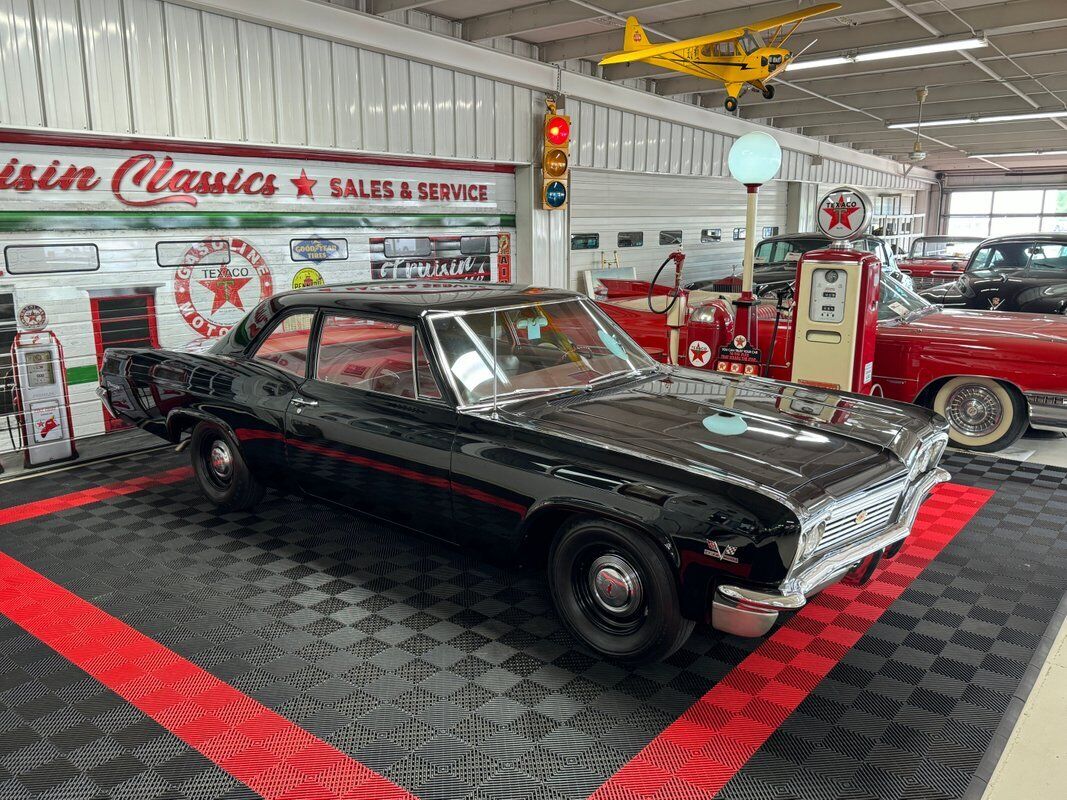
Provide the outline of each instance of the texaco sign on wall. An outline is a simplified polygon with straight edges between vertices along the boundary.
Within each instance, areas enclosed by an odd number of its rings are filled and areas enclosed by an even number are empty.
[[[187,251],[180,266],[175,270],[174,293],[179,313],[188,325],[201,337],[210,338],[222,336],[260,301],[273,294],[273,279],[267,262],[252,245],[239,238],[229,239],[230,259],[228,264],[211,263],[211,242],[202,242]]]
[[[860,191],[850,187],[839,187],[829,192],[819,200],[816,223],[819,230],[829,237],[840,240],[851,239],[864,233],[871,222],[872,214],[872,206],[869,198]]]

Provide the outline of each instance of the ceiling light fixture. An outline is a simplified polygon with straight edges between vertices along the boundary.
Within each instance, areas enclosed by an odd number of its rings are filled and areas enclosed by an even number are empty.
[[[1067,117],[1067,110],[1062,111],[1054,111],[980,116],[935,120],[927,120],[922,123],[923,127],[1006,122],[1040,119],[1051,119]],[[905,123],[893,123],[886,126],[890,129],[913,129],[917,127],[917,123],[911,122]]]
[[[991,158],[1023,157],[1032,156],[1067,155],[1067,150],[1035,150],[1033,151],[1028,151],[996,153],[972,154],[968,154],[968,158]]]
[[[987,40],[981,37],[972,37],[967,39],[941,40],[889,49],[863,52],[850,52],[840,56],[833,56],[790,63],[785,70],[792,71],[861,62],[907,57],[941,52],[967,50],[988,46]]]

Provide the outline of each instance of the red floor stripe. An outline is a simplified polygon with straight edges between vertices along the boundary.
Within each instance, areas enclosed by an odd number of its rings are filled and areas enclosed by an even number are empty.
[[[590,800],[703,800],[713,799],[773,733],[986,502],[994,492],[952,484],[942,484],[926,503],[902,552],[878,571],[874,579],[863,588],[838,584],[823,591],[606,782],[591,796]]]
[[[82,506],[119,496],[128,495],[152,487],[182,482],[193,474],[190,467],[181,467],[150,476],[136,478],[113,484],[105,485],[7,508],[0,510],[0,525],[12,523],[47,515],[71,508]]]
[[[151,639],[13,559],[0,552],[0,612],[161,725],[267,800],[413,800],[407,791]],[[184,479],[190,472],[186,468],[1,510],[0,521],[10,523]]]

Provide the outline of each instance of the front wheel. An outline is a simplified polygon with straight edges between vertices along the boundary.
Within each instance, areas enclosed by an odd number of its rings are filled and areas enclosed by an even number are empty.
[[[976,377],[957,377],[949,380],[938,390],[933,403],[934,410],[948,420],[950,441],[958,447],[981,452],[994,452],[1007,448],[1022,436],[1028,426],[1028,414],[1025,400],[1015,388],[992,379]]]
[[[762,95],[765,99],[770,100],[774,98],[775,94],[775,88],[772,84],[768,86],[765,86],[762,90]]]
[[[737,99],[731,97],[727,97],[724,102],[724,106],[727,111],[732,113],[737,109],[738,105]]]
[[[548,566],[548,580],[556,608],[566,627],[576,639],[602,656],[620,661],[639,663],[663,659],[679,648],[689,637],[695,624],[681,615],[674,571],[663,553],[648,537],[610,520],[585,517],[572,521],[559,532],[551,547]]]
[[[235,442],[220,426],[207,422],[201,422],[194,429],[189,447],[195,476],[204,495],[221,511],[231,511],[244,510],[256,505],[262,500],[265,490],[249,469]]]

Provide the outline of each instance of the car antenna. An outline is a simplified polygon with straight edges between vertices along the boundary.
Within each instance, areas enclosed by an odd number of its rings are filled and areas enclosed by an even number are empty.
[[[498,391],[498,357],[497,353],[498,331],[498,311],[494,309],[492,319],[491,334],[493,345],[493,362],[492,366],[493,380],[493,404],[491,417],[495,420],[498,419],[497,401]]]

